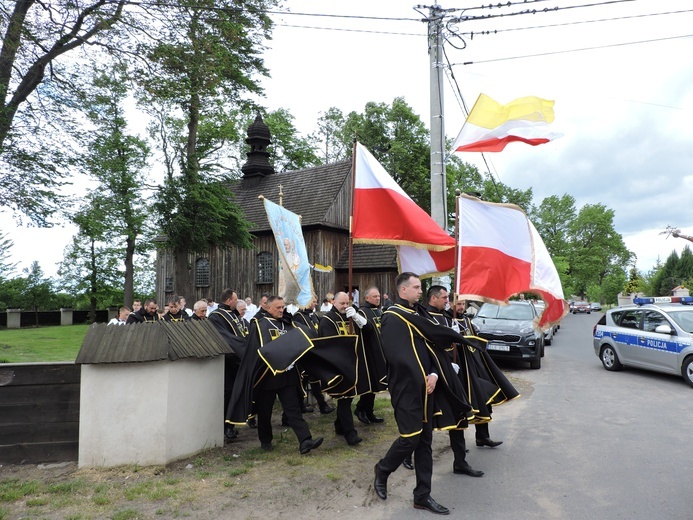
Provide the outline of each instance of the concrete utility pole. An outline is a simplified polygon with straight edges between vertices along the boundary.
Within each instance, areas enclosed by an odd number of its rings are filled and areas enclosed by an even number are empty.
[[[429,6],[428,29],[428,40],[430,63],[430,116],[431,154],[430,158],[431,170],[431,216],[443,229],[447,230],[447,210],[445,156],[445,139],[443,95],[443,24],[444,10],[438,5]]]

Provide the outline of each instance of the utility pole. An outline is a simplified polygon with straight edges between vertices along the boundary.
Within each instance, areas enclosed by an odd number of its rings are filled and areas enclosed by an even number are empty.
[[[429,11],[428,24],[428,44],[430,63],[430,145],[431,153],[430,157],[431,173],[431,216],[443,229],[447,230],[447,200],[445,158],[445,140],[443,90],[444,81],[443,72],[443,20],[445,11],[438,5],[428,6]]]

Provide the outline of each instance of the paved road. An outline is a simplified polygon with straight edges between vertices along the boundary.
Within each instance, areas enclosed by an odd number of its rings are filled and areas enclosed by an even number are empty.
[[[432,496],[452,510],[452,517],[500,520],[544,519],[597,520],[622,519],[626,520],[693,519],[693,495],[690,491],[693,469],[687,446],[693,432],[691,413],[693,390],[680,378],[632,369],[614,373],[605,371],[593,351],[591,339],[592,329],[601,314],[566,316],[552,346],[547,347],[541,370],[532,370],[523,365],[503,366],[509,375],[531,381],[534,389],[514,402],[498,407],[491,428],[492,438],[505,441],[498,449],[470,447],[468,460],[473,467],[487,472],[483,478],[453,475],[449,458],[436,461]],[[372,501],[368,510],[381,518],[430,518],[430,513],[412,510],[411,491],[414,486],[413,478],[409,478],[411,485],[397,485],[380,511]]]

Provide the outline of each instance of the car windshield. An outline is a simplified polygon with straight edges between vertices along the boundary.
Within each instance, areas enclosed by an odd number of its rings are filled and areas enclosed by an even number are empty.
[[[476,317],[484,318],[488,318],[514,320],[532,320],[535,318],[530,305],[515,305],[501,306],[487,303],[482,306]]]
[[[669,310],[668,313],[669,317],[680,327],[685,331],[689,333],[693,333],[693,309],[686,309],[688,310],[674,311]]]

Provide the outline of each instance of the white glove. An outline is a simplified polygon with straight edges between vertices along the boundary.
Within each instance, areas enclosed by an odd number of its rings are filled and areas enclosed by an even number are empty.
[[[353,315],[353,319],[359,328],[363,328],[367,323],[367,319],[361,315],[357,313]]]
[[[460,333],[460,329],[458,321],[455,318],[454,320],[453,318],[451,327],[455,332]]]
[[[454,370],[456,374],[458,374],[460,369],[460,367],[459,365],[455,363],[451,363]]]
[[[294,367],[294,365],[292,364],[290,365],[286,368],[286,371],[289,371],[293,369]]]
[[[347,307],[346,312],[346,314],[347,318],[351,318],[355,316],[356,312],[356,310],[352,307]]]

